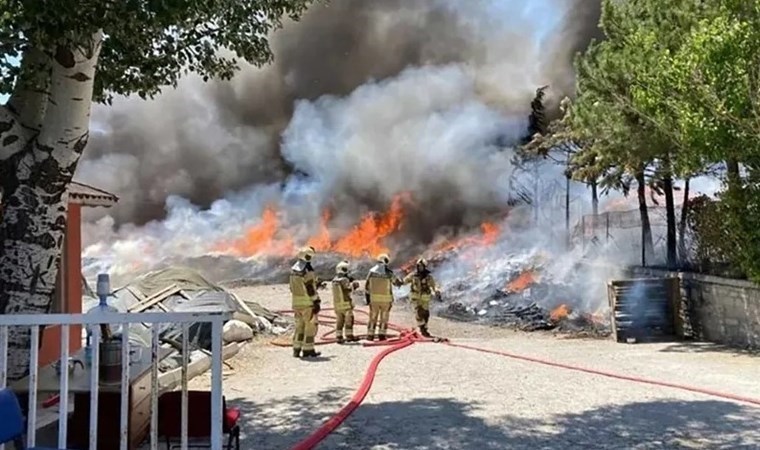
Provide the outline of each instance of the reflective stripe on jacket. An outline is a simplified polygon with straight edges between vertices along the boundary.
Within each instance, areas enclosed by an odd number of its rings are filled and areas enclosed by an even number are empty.
[[[416,272],[409,274],[403,282],[411,284],[411,288],[410,299],[415,302],[425,305],[429,303],[432,297],[433,290],[435,289],[435,280],[429,272],[426,271],[422,273]]]
[[[314,272],[308,263],[299,260],[291,269],[289,280],[290,290],[292,297],[292,306],[294,309],[311,307],[315,301],[319,299],[316,290],[316,277]]]
[[[345,311],[353,308],[353,305],[351,297],[351,282],[346,276],[336,276],[332,281],[332,285],[333,305],[336,311]]]
[[[377,264],[370,269],[365,284],[365,290],[369,294],[371,303],[391,303],[393,299],[392,287],[394,283],[399,281],[395,274],[383,264]]]

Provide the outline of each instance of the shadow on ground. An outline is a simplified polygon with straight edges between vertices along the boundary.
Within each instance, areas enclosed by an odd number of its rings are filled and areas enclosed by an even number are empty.
[[[477,416],[479,405],[451,399],[415,399],[415,400],[362,405],[355,413],[317,448],[322,449],[552,449],[587,449],[760,448],[760,409],[715,400],[695,401],[672,400],[644,402],[599,408],[580,413],[551,416],[541,420],[523,417],[519,412],[510,412],[510,405],[504,405],[504,415],[486,420]],[[230,398],[230,402],[244,411],[242,449],[288,449],[314,431],[345,403],[351,392],[344,390],[327,389],[307,398],[291,397],[269,404]],[[336,405],[327,414],[324,404]]]
[[[754,348],[742,348],[715,343],[694,341],[683,341],[671,344],[660,350],[661,352],[672,353],[718,353],[731,354],[737,356],[760,356],[760,349]]]

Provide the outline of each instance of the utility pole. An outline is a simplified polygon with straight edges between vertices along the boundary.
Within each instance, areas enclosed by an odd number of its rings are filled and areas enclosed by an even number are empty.
[[[566,182],[565,205],[566,212],[565,216],[566,228],[566,232],[567,248],[570,249],[570,200],[570,176],[568,172],[566,175]]]
[[[538,163],[536,160],[534,163],[534,191],[533,195],[534,207],[534,219],[536,226],[538,226],[539,220],[539,199],[540,195],[539,184],[539,177]]]

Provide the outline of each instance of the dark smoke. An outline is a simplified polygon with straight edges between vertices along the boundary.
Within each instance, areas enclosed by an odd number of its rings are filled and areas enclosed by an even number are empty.
[[[290,23],[272,38],[276,63],[261,70],[247,67],[231,82],[204,84],[193,78],[185,79],[176,91],[168,91],[152,103],[126,98],[110,108],[98,107],[94,114],[93,135],[77,176],[83,180],[118,193],[123,200],[110,212],[117,224],[132,223],[140,224],[164,217],[167,196],[179,195],[202,207],[232,191],[257,184],[283,181],[294,170],[281,154],[281,133],[289,123],[297,100],[314,100],[325,95],[345,96],[370,80],[381,80],[397,75],[408,67],[453,63],[482,64],[493,54],[507,58],[503,65],[532,45],[522,29],[500,32],[500,40],[488,40],[479,30],[479,24],[463,19],[461,4],[444,0],[334,0],[327,5],[316,4],[299,23]],[[577,0],[568,6],[564,1],[551,0],[567,11],[562,24],[545,43],[545,60],[541,62],[542,84],[552,83],[552,91],[559,96],[573,92],[572,56],[595,35],[600,2]],[[532,88],[523,96],[483,95],[507,110],[529,110],[527,104],[518,108],[509,102],[531,100]],[[518,67],[502,78],[494,74],[484,84],[512,83]],[[451,205],[446,215],[466,214],[466,205]],[[354,190],[370,204],[372,197],[354,185],[346,188]],[[444,190],[437,194],[443,202],[451,199]],[[478,9],[477,2],[471,2],[465,8]]]
[[[552,86],[550,93],[556,94],[550,97],[548,105],[551,106],[550,119],[556,118],[559,113],[559,103],[564,95],[575,93],[575,72],[567,69],[574,66],[576,55],[586,49],[592,40],[599,40],[603,38],[603,33],[599,26],[599,21],[601,13],[601,0],[566,0],[567,6],[561,22],[561,27],[547,41],[545,45],[550,50],[544,53],[544,57],[542,61],[543,70],[549,75],[547,82]]]

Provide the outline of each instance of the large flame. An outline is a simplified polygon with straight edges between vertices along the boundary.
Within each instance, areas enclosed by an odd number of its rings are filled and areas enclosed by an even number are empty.
[[[501,228],[498,224],[490,222],[483,222],[480,227],[480,233],[471,234],[452,239],[448,239],[435,243],[425,252],[424,256],[429,259],[435,259],[448,254],[454,251],[462,251],[460,257],[465,260],[473,261],[478,265],[476,255],[479,250],[496,242],[501,234]],[[401,271],[409,271],[415,264],[416,259],[412,259],[401,266]]]
[[[328,227],[328,224],[331,217],[329,210],[325,210],[322,214],[319,233],[308,240],[306,244],[314,247],[318,251],[326,251],[331,249],[331,239]]]
[[[405,216],[405,205],[411,203],[412,199],[410,193],[400,193],[393,198],[387,211],[381,213],[371,212],[363,216],[355,226],[342,236],[332,236],[329,226],[331,215],[329,210],[325,210],[322,214],[318,231],[305,242],[320,252],[333,252],[356,258],[390,252],[386,239],[402,227]],[[263,212],[259,222],[247,230],[242,238],[215,246],[218,251],[238,256],[287,256],[292,254],[296,249],[295,239],[290,231],[280,223],[278,209],[270,204]],[[434,244],[425,256],[431,259],[455,250],[463,250],[462,258],[476,260],[478,251],[496,242],[502,231],[498,223],[486,222],[480,225],[480,232]],[[410,261],[404,267],[412,267],[415,261]]]
[[[365,216],[358,225],[353,228],[348,234],[343,237],[333,246],[332,251],[355,257],[380,254],[390,252],[382,240],[399,229],[404,217],[403,202],[409,199],[408,194],[399,194],[394,198],[388,211],[380,215],[371,213]]]
[[[433,254],[446,253],[455,250],[467,247],[478,247],[490,245],[496,242],[502,229],[496,223],[486,222],[480,225],[481,233],[478,235],[474,235],[466,236],[456,239],[444,241],[434,246],[432,250]]]
[[[404,217],[404,204],[410,200],[409,194],[403,193],[393,198],[389,209],[381,214],[369,213],[362,218],[359,223],[345,235],[333,242],[328,225],[331,218],[330,212],[326,209],[322,215],[318,232],[306,241],[306,245],[312,246],[318,251],[332,251],[354,257],[370,256],[389,251],[384,240],[401,227]],[[296,249],[294,236],[289,230],[281,226],[277,209],[270,205],[263,212],[259,222],[245,231],[244,237],[230,242],[223,242],[215,247],[218,251],[238,256],[290,256]]]
[[[218,250],[238,256],[275,255],[279,256],[286,255],[293,253],[295,246],[293,239],[289,234],[285,233],[279,237],[279,222],[278,213],[274,206],[269,205],[265,208],[259,223],[248,229],[242,238],[230,243],[223,243],[217,246]]]

